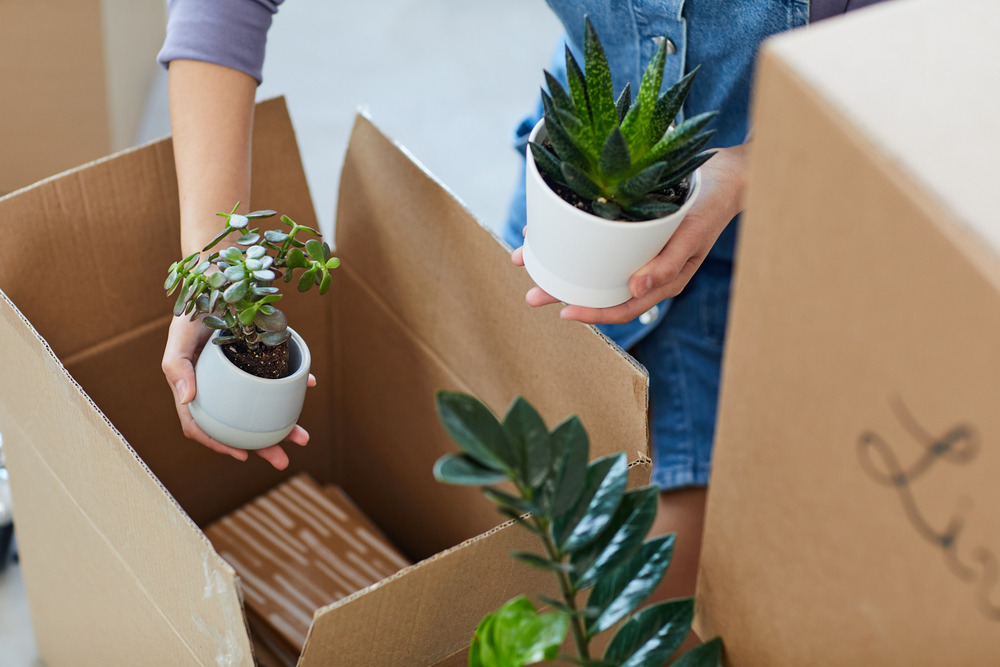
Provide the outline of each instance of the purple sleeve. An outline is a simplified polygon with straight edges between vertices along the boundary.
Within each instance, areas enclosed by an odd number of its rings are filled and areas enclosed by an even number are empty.
[[[810,5],[810,22],[815,22],[874,4],[883,0],[811,0]]]
[[[169,17],[166,40],[156,60],[166,68],[170,61],[177,59],[197,60],[221,65],[246,73],[261,83],[267,31],[282,0],[168,0]]]

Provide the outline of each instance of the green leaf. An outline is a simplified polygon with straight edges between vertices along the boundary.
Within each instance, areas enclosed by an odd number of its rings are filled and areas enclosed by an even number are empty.
[[[576,589],[583,589],[593,585],[607,574],[629,559],[641,549],[643,540],[652,526],[657,511],[659,487],[654,484],[625,493],[619,506],[608,525],[594,541],[573,553],[572,560],[579,576],[575,583]]]
[[[617,192],[628,197],[643,197],[651,191],[656,188],[659,181],[666,167],[666,163],[660,162],[648,168],[636,175],[619,183],[616,188]]]
[[[256,295],[271,295],[276,294],[280,291],[277,287],[269,286],[253,285],[251,289],[252,293]]]
[[[261,270],[263,267],[263,263],[258,259],[248,258],[245,262],[244,266],[251,272]]]
[[[536,516],[540,514],[539,508],[534,504],[524,499],[507,493],[493,487],[487,487],[483,489],[483,494],[490,500],[499,506],[503,508],[518,512],[521,514],[531,514]]]
[[[183,285],[178,295],[173,311],[174,316],[179,316],[185,313],[189,300],[193,293],[194,289],[189,279]]]
[[[180,275],[176,269],[172,269],[169,274],[164,284],[164,289],[168,291],[168,296],[180,281]]]
[[[255,231],[242,235],[236,242],[237,244],[246,246],[250,246],[257,243],[260,239],[260,234]]]
[[[269,316],[275,313],[276,309],[272,306],[268,305],[263,305],[259,308],[258,312]]]
[[[628,145],[620,129],[616,126],[611,131],[603,146],[598,165],[601,174],[612,179],[616,179],[628,173],[632,165],[631,157]]]
[[[481,402],[473,396],[459,392],[439,391],[436,395],[436,408],[439,420],[447,433],[461,449],[482,465],[498,471],[506,471],[514,469],[517,463],[502,425],[493,413]]]
[[[591,203],[592,209],[595,214],[603,218],[610,220],[618,220],[622,214],[622,210],[620,206],[613,202],[597,200],[593,200]]]
[[[243,262],[243,253],[237,248],[233,247],[229,247],[221,251],[220,256],[230,264],[234,266]]]
[[[662,202],[651,198],[645,198],[637,201],[624,208],[632,216],[642,220],[649,220],[661,218],[671,214],[675,212],[679,209],[678,205],[666,202]]]
[[[564,161],[561,166],[563,175],[563,182],[575,192],[586,199],[594,200],[605,195],[604,191],[596,184],[583,172],[573,165],[566,161]]]
[[[285,273],[284,278],[284,282],[286,283],[290,283],[293,277],[293,270],[290,268],[288,268]]]
[[[641,101],[637,100],[630,107],[620,125],[620,128],[627,142],[633,147],[637,159],[644,153],[638,150],[640,148],[638,140],[634,136],[640,132],[638,125],[640,117],[642,113],[642,105]]]
[[[232,282],[237,282],[242,281],[245,277],[245,270],[242,264],[228,267],[223,273],[224,278]]]
[[[246,217],[252,219],[260,219],[273,217],[276,213],[276,211],[270,210],[260,210],[249,213]]]
[[[228,280],[224,272],[214,272],[206,278],[210,286],[216,289],[220,289],[227,284]]]
[[[518,462],[518,468],[522,482],[529,487],[535,487],[541,484],[551,467],[551,453],[548,430],[542,418],[532,406],[521,396],[514,398],[502,422],[504,430]]]
[[[255,318],[257,314],[257,309],[255,306],[251,306],[239,313],[238,318],[241,324],[248,326],[254,323]]]
[[[673,122],[687,98],[701,65],[698,65],[657,99],[653,113],[649,121],[649,129],[650,145],[654,144],[660,140]]]
[[[306,268],[309,264],[305,257],[305,254],[299,248],[293,248],[288,253],[286,259],[286,265],[291,268]]]
[[[675,149],[691,140],[719,113],[714,111],[701,114],[685,121],[679,126],[665,135],[637,162],[637,166],[644,168],[658,161]]]
[[[223,298],[226,303],[235,303],[246,297],[248,289],[246,282],[241,281],[232,284],[223,292]]]
[[[249,223],[249,219],[243,215],[234,213],[229,216],[229,224],[231,228],[238,229],[242,229],[247,227]]]
[[[529,142],[529,146],[536,165],[541,173],[556,182],[565,185],[564,178],[561,169],[559,160],[549,151],[543,146],[534,142]]]
[[[569,615],[585,618],[596,616],[596,610],[586,608],[573,610],[566,606],[563,602],[540,593],[536,595],[540,602],[544,604]]]
[[[673,667],[722,667],[722,641],[720,637],[717,637],[687,652],[671,665]]]
[[[597,537],[609,522],[621,502],[627,482],[627,459],[624,453],[619,453],[597,459],[588,465],[583,489],[573,508],[554,522],[553,530],[557,545],[564,552],[576,550],[584,546]]]
[[[616,102],[616,108],[619,124],[620,125],[623,121],[631,106],[631,97],[630,84],[627,82],[618,99]]]
[[[304,272],[300,277],[297,287],[299,292],[306,292],[315,284],[315,280],[318,270],[314,267]]]
[[[259,335],[259,341],[267,346],[272,347],[279,345],[288,340],[291,336],[290,330],[286,329],[284,331],[278,332],[265,332]]]
[[[582,492],[586,476],[589,456],[589,437],[578,416],[573,415],[558,425],[549,436],[554,448],[559,454],[553,478],[554,483],[550,511],[552,518],[560,517],[571,508]]]
[[[226,309],[223,314],[223,318],[228,328],[232,329],[237,326],[237,320],[234,314],[228,309]]]
[[[433,471],[434,476],[439,482],[457,485],[476,486],[486,486],[507,481],[507,477],[505,473],[483,466],[470,456],[463,453],[450,453],[439,458],[435,464]]]
[[[676,147],[660,158],[659,162],[665,163],[670,170],[676,169],[680,165],[686,162],[699,153],[709,141],[715,133],[715,130],[709,130],[698,133]]]
[[[545,122],[545,132],[553,147],[554,151],[560,160],[570,163],[582,170],[587,170],[591,168],[592,160],[584,151],[582,147],[578,145],[555,118],[547,116]]]
[[[283,232],[279,230],[268,230],[263,234],[266,240],[271,242],[277,244],[283,243],[289,236]]]
[[[574,101],[574,105],[577,111],[577,115],[584,124],[593,127],[593,120],[589,102],[585,76],[567,44],[565,48],[565,57],[567,68],[567,76],[570,93]]]
[[[637,124],[633,126],[638,130],[628,137],[630,145],[634,147],[636,153],[640,154],[659,139],[659,136],[650,136],[649,129],[650,120],[654,112],[662,83],[663,73],[669,40],[665,37],[661,42],[654,56],[648,64],[640,85],[636,101],[641,105],[641,110]]]
[[[487,667],[482,658],[482,644],[484,640],[481,637],[491,633],[492,624],[494,623],[494,616],[491,614],[483,618],[477,627],[472,640],[470,644],[468,658],[468,667]],[[495,661],[491,661],[491,666]]]
[[[556,612],[538,614],[531,602],[525,596],[520,596],[508,602],[496,612],[493,627],[489,629],[492,641],[496,667],[521,667],[543,661],[551,661],[555,659],[569,629],[570,618],[566,615]]]
[[[325,266],[329,269],[335,269],[340,266],[340,262],[339,258],[335,257],[330,257],[326,262]]]
[[[597,137],[606,136],[618,123],[610,70],[605,53],[588,15],[585,19],[585,36],[584,41],[586,86],[591,109],[594,130]]]
[[[219,289],[213,288],[210,293],[209,302],[208,312],[215,312],[219,297],[222,295]]]
[[[259,310],[251,321],[266,332],[272,332],[277,333],[285,330],[288,324],[287,319],[283,312],[274,308],[272,314],[266,314]]]
[[[307,254],[313,259],[320,262],[325,262],[325,259],[322,244],[318,241],[314,239],[311,239],[306,242],[305,247]]]
[[[570,563],[553,561],[537,554],[527,552],[515,551],[510,554],[511,558],[527,564],[533,567],[554,572],[570,573],[574,570]]]
[[[227,328],[225,321],[218,317],[212,316],[208,316],[203,319],[203,324],[208,328],[214,330]]]
[[[558,80],[547,71],[544,71],[545,80],[550,95],[556,109],[560,109],[573,115],[578,118],[576,107],[572,99]]]
[[[251,259],[258,260],[262,259],[266,254],[266,249],[262,246],[258,245],[254,245],[246,250],[246,256]]]
[[[222,345],[236,342],[238,339],[234,336],[219,336],[211,340],[215,345]]]
[[[319,293],[322,295],[326,293],[330,288],[332,284],[332,276],[328,272],[324,271],[323,276],[319,288]]]
[[[603,577],[596,584],[587,601],[587,606],[599,610],[599,615],[587,622],[587,631],[590,637],[608,629],[637,608],[653,593],[662,580],[672,558],[675,536],[671,533],[647,541],[633,557]]]
[[[331,259],[331,249],[328,243],[324,241],[322,244],[323,260],[321,261],[326,262]]]
[[[204,274],[207,269],[211,266],[211,263],[207,261],[203,261],[203,262],[197,265],[191,272],[195,275],[200,275]]]
[[[658,189],[663,189],[678,184],[694,172],[699,167],[717,153],[714,151],[707,152],[692,158],[669,174],[663,175],[661,182],[658,186]]]
[[[252,273],[255,279],[265,282],[269,282],[274,280],[278,277],[276,273],[269,269],[260,269],[262,270],[257,270]]]
[[[640,611],[621,627],[609,644],[603,658],[618,664],[622,667],[659,666],[675,653],[689,633],[694,613],[694,598],[685,598],[660,603],[647,607]]]
[[[189,271],[197,265],[200,253],[195,252],[190,255],[182,261],[182,265],[185,269]]]
[[[295,227],[296,223],[287,216],[286,215],[282,215],[280,219],[283,223],[290,227]]]
[[[215,246],[220,242],[229,234],[234,230],[231,228],[227,227],[210,241],[202,250],[202,252],[208,251]]]

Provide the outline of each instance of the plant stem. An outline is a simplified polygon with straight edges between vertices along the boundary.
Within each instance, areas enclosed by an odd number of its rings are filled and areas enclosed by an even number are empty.
[[[562,595],[566,606],[574,612],[570,620],[579,659],[590,659],[589,648],[589,641],[586,635],[582,616],[578,614],[574,594],[567,573],[560,571],[556,573],[558,578]],[[540,531],[540,535],[550,560],[558,562],[562,561],[548,532],[548,522],[535,517],[535,522]]]

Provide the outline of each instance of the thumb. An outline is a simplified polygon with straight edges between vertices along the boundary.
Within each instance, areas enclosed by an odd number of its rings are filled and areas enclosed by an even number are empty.
[[[182,405],[190,402],[196,396],[196,384],[194,368],[190,360],[182,357],[164,360],[162,368],[167,380],[173,391],[177,403]]]

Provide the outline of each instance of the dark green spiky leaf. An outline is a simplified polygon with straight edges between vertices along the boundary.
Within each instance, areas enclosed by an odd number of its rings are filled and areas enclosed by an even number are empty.
[[[578,63],[567,44],[565,48],[565,55],[567,70],[567,76],[570,93],[573,98],[578,117],[586,125],[593,127],[592,115],[589,102],[585,77]]]
[[[232,284],[223,292],[223,299],[230,304],[238,302],[246,296],[248,289],[246,282],[241,281]]]
[[[476,486],[486,486],[501,483],[508,480],[505,473],[483,466],[470,456],[463,453],[451,453],[439,458],[435,464],[433,471],[434,477],[440,482],[457,485]]]
[[[609,65],[603,47],[589,18],[585,16],[585,32],[584,41],[586,86],[591,110],[595,135],[599,137],[606,136],[618,123]]]
[[[641,610],[619,629],[607,647],[604,658],[624,667],[659,667],[678,649],[689,633],[694,611],[694,598],[684,598],[655,604]]]
[[[246,246],[250,246],[255,244],[261,239],[260,234],[255,231],[246,234],[240,237],[236,242],[237,244]]]
[[[502,424],[508,440],[518,461],[519,476],[525,486],[534,487],[540,484],[549,471],[551,463],[550,454],[549,433],[544,421],[534,408],[521,396],[515,398],[504,417]]]
[[[713,111],[701,114],[685,121],[673,130],[664,135],[637,163],[637,167],[644,168],[660,160],[670,152],[694,139],[701,131],[718,113]]]
[[[654,145],[661,139],[675,119],[688,95],[700,68],[699,64],[695,69],[691,71],[665,92],[657,99],[654,110],[649,121],[649,129],[650,145]]]
[[[319,289],[319,293],[322,295],[326,293],[330,288],[332,284],[332,276],[326,271],[324,271],[322,279],[320,283]]]
[[[604,176],[616,179],[628,173],[632,165],[631,156],[628,145],[620,129],[616,126],[612,129],[603,146],[598,165],[600,172]]]
[[[595,214],[603,218],[610,220],[616,220],[620,218],[622,214],[622,210],[620,206],[614,202],[604,201],[598,199],[591,202],[592,209]]]
[[[676,147],[661,158],[659,163],[664,163],[670,170],[674,170],[698,154],[710,140],[715,133],[715,130],[708,130],[697,134],[692,137],[687,141]]]
[[[313,259],[322,262],[326,261],[325,260],[322,243],[314,239],[311,239],[306,242],[305,247],[307,254]]]
[[[219,336],[212,339],[212,342],[217,345],[222,345],[236,342],[238,339],[234,336]]]
[[[597,185],[582,171],[565,160],[561,165],[564,183],[583,198],[593,200],[605,195],[604,191]]]
[[[226,324],[225,321],[218,317],[214,316],[209,316],[203,319],[203,323],[206,327],[213,330],[226,328]]]
[[[544,71],[544,74],[549,94],[556,109],[562,110],[577,118],[579,118],[575,104],[570,96],[563,87],[560,82],[547,71]]]
[[[487,487],[483,489],[483,494],[491,501],[503,508],[519,512],[522,514],[529,514],[536,515],[540,514],[538,507],[532,503],[519,497],[499,490],[493,487]]]
[[[270,210],[258,210],[247,214],[246,218],[255,219],[259,219],[268,218],[272,217],[277,214],[276,211]]]
[[[662,82],[663,72],[669,40],[664,38],[660,44],[654,56],[650,61],[642,78],[637,96],[637,102],[641,108],[637,121],[628,128],[632,131],[626,137],[637,155],[644,153],[646,149],[658,140],[659,136],[650,136],[650,119],[654,113]]]
[[[286,259],[286,265],[291,268],[306,268],[309,264],[302,250],[293,247],[288,253]]]
[[[641,549],[643,540],[651,527],[656,515],[659,491],[659,486],[651,485],[624,494],[623,499],[608,525],[594,541],[573,553],[572,561],[578,574],[575,584],[578,589],[586,588],[595,584],[604,576],[628,560]]]
[[[553,523],[553,533],[560,551],[566,552],[581,548],[597,537],[611,519],[622,499],[627,481],[627,458],[623,452],[597,459],[588,465],[583,488],[573,507]]]
[[[208,284],[215,289],[220,289],[227,284],[228,280],[224,272],[214,272],[207,277]]]
[[[572,138],[555,118],[547,116],[545,122],[545,132],[552,145],[554,151],[560,160],[565,163],[569,163],[581,170],[588,171],[591,167],[592,159],[574,142]]]
[[[588,606],[596,609],[600,612],[587,623],[588,635],[593,636],[610,628],[641,605],[653,592],[662,580],[672,558],[675,535],[673,533],[648,540],[638,552],[616,569],[610,572],[597,582],[588,599]]]
[[[529,146],[536,165],[541,173],[556,182],[565,185],[564,179],[558,159],[552,153],[542,146],[534,142],[529,142]]]
[[[234,230],[228,227],[214,237],[202,250],[204,252],[209,250],[215,246],[220,242]]]
[[[570,563],[553,561],[543,556],[528,552],[515,551],[510,553],[510,557],[533,567],[554,572],[570,573],[574,569]]]
[[[675,204],[661,201],[647,197],[630,204],[625,210],[634,217],[641,220],[650,220],[664,217],[677,211],[680,207]]]
[[[291,336],[291,332],[288,328],[280,332],[264,332],[259,335],[259,341],[267,346],[272,347],[279,345],[288,340]]]
[[[722,667],[721,656],[722,658],[722,641],[720,637],[717,637],[687,652],[671,665],[674,667]]]
[[[665,174],[657,188],[662,189],[678,184],[690,175],[699,167],[717,153],[714,151],[710,151],[692,158],[669,174]]]
[[[651,191],[655,189],[666,167],[666,163],[660,162],[642,171],[636,175],[619,183],[617,187],[617,192],[628,197],[643,197]]]
[[[319,271],[315,268],[310,268],[301,275],[297,286],[298,292],[304,292],[309,290],[315,283],[316,276]]]
[[[458,392],[439,391],[436,396],[436,408],[439,420],[447,433],[461,449],[484,466],[499,471],[507,471],[513,469],[517,463],[503,427],[498,419],[486,406],[473,396]]]
[[[273,243],[278,244],[282,243],[288,238],[287,234],[279,230],[267,230],[264,234],[265,239]]]
[[[620,125],[624,120],[632,104],[630,87],[630,83],[627,82],[616,102],[616,108],[619,124]]]
[[[549,514],[554,518],[560,517],[571,508],[581,493],[585,481],[589,456],[589,438],[579,418],[575,414],[558,425],[549,436],[555,451],[559,453],[559,458],[556,463],[553,478],[554,486]]]
[[[274,309],[272,313],[266,315],[261,308],[251,320],[251,321],[266,332],[280,332],[286,329],[288,324],[286,316],[280,310]]]

